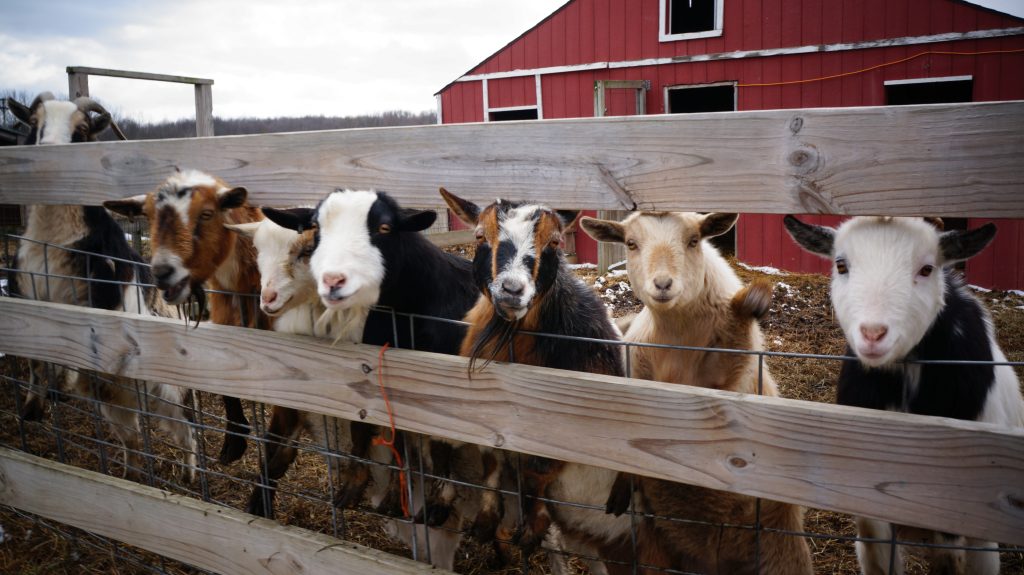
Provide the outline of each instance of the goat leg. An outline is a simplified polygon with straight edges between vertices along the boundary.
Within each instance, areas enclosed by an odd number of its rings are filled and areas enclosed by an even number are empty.
[[[273,502],[276,492],[277,480],[284,476],[299,452],[292,444],[298,437],[301,427],[301,415],[297,410],[273,406],[270,424],[264,436],[265,442],[265,466],[261,465],[259,482],[252,491],[246,510],[250,514],[270,518],[274,517]]]
[[[497,490],[499,486],[502,469],[498,459],[498,455],[493,449],[481,448],[481,459],[483,466],[483,483],[486,488],[481,494],[481,506],[473,525],[473,533],[475,538],[482,543],[490,542],[495,539],[498,526],[504,513],[503,502],[503,497]]]
[[[522,500],[524,523],[519,530],[517,541],[524,553],[532,553],[543,541],[552,523],[552,518],[547,504],[539,498],[546,496],[548,487],[558,476],[565,466],[565,462],[536,456],[529,456],[523,467],[524,496]]]
[[[632,478],[630,474],[620,472],[617,474],[605,504],[605,510],[607,514],[612,514],[617,517],[620,516],[628,510],[632,496]]]
[[[363,498],[370,480],[370,471],[366,462],[353,459],[341,474],[342,487],[332,503],[338,508],[354,508]],[[373,439],[379,428],[372,424],[361,422],[351,422],[352,457],[367,459]]]
[[[221,396],[227,420],[225,438],[218,459],[221,464],[227,465],[236,461],[244,455],[247,447],[246,437],[250,432],[249,422],[245,416],[240,399],[227,396]]]

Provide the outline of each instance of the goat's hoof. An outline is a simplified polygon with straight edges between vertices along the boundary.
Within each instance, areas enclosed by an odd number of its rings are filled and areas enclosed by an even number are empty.
[[[247,443],[244,437],[232,435],[226,435],[221,451],[218,457],[219,462],[223,465],[228,465],[242,458],[247,448]]]
[[[257,489],[252,493],[246,508],[246,513],[269,519],[274,519],[273,503],[269,500],[270,496],[261,489]]]
[[[499,521],[499,518],[494,514],[482,510],[478,515],[472,526],[472,533],[474,538],[481,543],[488,543],[494,541]]]

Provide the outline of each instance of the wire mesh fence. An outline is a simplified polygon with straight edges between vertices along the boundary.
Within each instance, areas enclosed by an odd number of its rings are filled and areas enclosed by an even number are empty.
[[[272,434],[274,407],[243,401],[252,432],[245,435],[250,447],[243,459],[225,466],[214,455],[228,430],[228,420],[218,400],[207,393],[169,387],[10,356],[0,358],[0,444],[65,463],[237,509],[259,508],[277,520],[466,573],[706,573],[702,565],[665,568],[644,561],[643,539],[662,536],[666,529],[699,532],[712,547],[707,553],[720,559],[710,572],[757,572],[767,538],[806,540],[817,572],[858,573],[854,544],[859,541],[909,549],[914,556],[907,573],[927,572],[924,556],[940,548],[1001,554],[1004,573],[1024,573],[1024,548],[967,545],[953,537],[935,539],[898,529],[885,539],[858,539],[852,517],[823,510],[809,510],[802,530],[777,529],[765,524],[767,500],[730,495],[734,505],[749,506],[751,513],[738,515],[741,521],[721,519],[729,514],[666,515],[638,503],[638,478],[630,478],[631,504],[619,520],[627,533],[615,558],[572,544],[559,537],[558,520],[536,545],[525,544],[522,535],[529,505],[540,501],[557,517],[582,516],[598,523],[606,518],[604,502],[563,500],[529,490],[527,478],[530,456],[504,451],[501,481],[488,483],[476,452],[452,447],[450,470],[439,471],[437,440],[403,432],[393,452],[381,448],[369,453],[354,453],[353,429],[348,421],[304,412],[287,438]],[[0,521],[50,532],[71,547],[67,559],[91,565],[83,555],[102,555],[103,566],[116,563],[120,572],[155,573],[190,573],[203,571],[6,508],[0,510]],[[14,253],[28,239],[8,233],[2,241],[4,295],[44,300],[54,299],[57,282],[71,282],[76,305],[89,305],[96,280],[50,272],[32,274],[29,291],[14,289]],[[852,359],[841,355],[732,350],[644,344],[648,347],[757,356],[760,385],[769,360],[777,371],[781,362],[824,362],[835,366]],[[484,493],[494,494],[504,510],[493,541],[475,538],[474,523]],[[339,498],[355,468],[368,468],[370,488],[352,505],[339,505]],[[397,344],[415,348],[415,342],[402,342],[398,326],[443,319],[403,314],[381,308],[373,313],[390,314]],[[431,508],[446,489],[454,505],[448,518],[430,520]],[[293,450],[294,462],[282,477],[270,468],[276,456]],[[129,312],[144,313],[142,291],[154,286],[136,282],[127,286],[140,293]],[[259,314],[258,294],[232,294],[254,314]],[[176,312],[183,323],[204,317],[204,310],[192,308]],[[55,245],[41,245],[48,258],[67,252],[87,253]],[[706,488],[690,488],[694,498],[717,495]],[[397,485],[404,492],[395,497],[394,476],[406,478]],[[638,344],[610,342],[627,352]],[[900,572],[893,552],[889,572]],[[752,549],[736,549],[737,541],[748,541]],[[729,562],[744,557],[752,566]],[[1024,362],[1005,362],[1020,371]],[[394,501],[405,499],[405,509]]]

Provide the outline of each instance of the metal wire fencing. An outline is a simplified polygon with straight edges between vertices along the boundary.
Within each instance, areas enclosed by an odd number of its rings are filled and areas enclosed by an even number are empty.
[[[191,390],[169,393],[165,386],[9,356],[0,359],[0,444],[66,463],[229,507],[247,509],[257,500],[280,521],[465,572],[480,573],[659,573],[703,573],[707,570],[671,569],[645,562],[641,549],[645,538],[662,536],[666,526],[701,531],[716,548],[707,553],[720,557],[741,556],[750,562],[743,572],[758,572],[766,538],[805,539],[811,549],[816,572],[858,573],[853,547],[856,542],[883,544],[890,548],[889,573],[898,573],[896,547],[926,554],[942,548],[1002,554],[1003,573],[1024,572],[1024,548],[964,546],[957,540],[928,540],[896,530],[885,539],[858,538],[850,516],[811,509],[802,530],[777,529],[765,524],[765,499],[730,495],[753,511],[737,520],[699,514],[688,516],[657,513],[639,504],[635,495],[621,521],[628,527],[621,554],[613,557],[564,543],[556,524],[537,546],[522,547],[521,531],[529,505],[542,501],[558,518],[575,509],[597,519],[605,515],[604,502],[561,500],[530,491],[523,476],[530,456],[503,451],[504,468],[499,485],[487,484],[475,452],[453,449],[453,471],[439,472],[433,438],[405,432],[394,445],[399,456],[354,454],[350,422],[318,414],[303,414],[297,433],[283,438],[268,433],[274,407],[244,401],[251,428],[248,453],[239,461],[224,466],[213,455],[228,430],[226,415],[210,394]],[[89,550],[133,573],[192,573],[200,570],[4,507],[0,516],[52,531],[78,549]],[[81,286],[68,292],[85,296],[67,303],[90,305],[94,279],[51,273],[51,268],[31,274],[30,291],[14,289],[16,246],[32,241],[9,233],[3,239],[1,283],[4,295],[51,300],[57,281]],[[648,344],[644,347],[757,356],[760,393],[767,360],[807,360],[837,364],[853,358],[835,355],[733,350]],[[474,539],[474,515],[487,491],[499,498],[504,516],[492,542]],[[366,495],[350,508],[338,507],[338,499],[353,468],[366,467],[373,478]],[[455,490],[453,515],[425,529],[431,506],[444,489]],[[404,314],[380,307],[374,313],[390,314],[396,344],[415,348],[415,342],[399,342],[399,325],[451,320]],[[284,476],[268,482],[273,454],[294,449],[296,460]],[[409,515],[394,505],[394,493],[383,488],[399,474]],[[232,294],[253,313],[259,313],[259,294]],[[70,252],[107,257],[53,245],[41,245],[48,257]],[[177,311],[182,323],[203,317],[204,310],[190,308]],[[728,544],[750,536],[753,550],[728,549]],[[142,292],[154,286],[119,282],[140,294],[133,301],[146,302]],[[914,558],[907,572],[925,572],[923,559]],[[639,344],[614,341],[627,353]],[[631,476],[629,491],[636,494],[639,479]],[[691,488],[703,496],[715,496],[711,489]],[[714,572],[730,572],[732,567],[715,565]],[[130,312],[145,313],[139,302]],[[1020,370],[1024,362],[1005,362]]]

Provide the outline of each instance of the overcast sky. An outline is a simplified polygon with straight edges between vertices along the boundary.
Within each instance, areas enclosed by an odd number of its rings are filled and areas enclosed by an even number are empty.
[[[74,65],[198,77],[213,79],[214,114],[221,117],[324,115],[351,115],[396,110],[417,112],[437,109],[433,94],[561,6],[565,0],[309,0],[286,2],[280,0],[174,1],[140,0],[3,0],[0,18],[0,89],[20,89],[34,94],[45,90],[67,93],[66,66]],[[194,117],[194,98],[192,85],[90,77],[90,92],[121,113],[145,121]]]
[[[280,0],[3,0],[0,4],[0,89],[67,92],[66,66],[75,65],[207,78],[215,79],[213,90],[214,114],[221,117],[327,115],[351,115],[396,110],[419,112],[437,108],[432,94],[557,9],[566,0],[303,0],[297,3]],[[145,121],[195,117],[192,85],[91,77],[90,92],[121,114]],[[1024,16],[1024,0],[979,0],[983,4]]]

